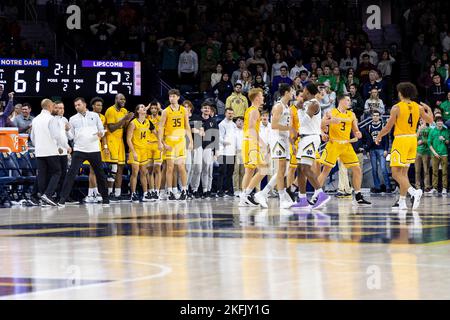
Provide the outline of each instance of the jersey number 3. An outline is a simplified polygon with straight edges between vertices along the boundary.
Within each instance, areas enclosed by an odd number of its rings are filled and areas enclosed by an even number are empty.
[[[342,125],[341,130],[341,131],[345,131],[346,125],[346,123],[345,122],[341,122]]]

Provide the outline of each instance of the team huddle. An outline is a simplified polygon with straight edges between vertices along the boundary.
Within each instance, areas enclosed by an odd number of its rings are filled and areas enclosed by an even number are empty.
[[[275,188],[278,192],[280,209],[318,209],[324,207],[332,198],[323,191],[328,176],[338,160],[352,170],[352,184],[354,189],[353,204],[357,206],[371,206],[361,193],[362,170],[352,144],[362,137],[355,114],[350,110],[351,102],[348,95],[338,96],[338,106],[322,114],[319,102],[320,94],[317,85],[310,83],[301,91],[296,91],[288,84],[280,84],[280,100],[275,103],[271,112],[272,128],[268,146],[260,136],[261,115],[264,104],[264,94],[260,88],[251,89],[248,94],[251,106],[245,111],[243,129],[242,158],[245,169],[240,196],[239,206],[260,206],[267,209],[269,192]],[[131,114],[125,107],[125,96],[118,94],[114,105],[108,108],[104,117],[101,113],[103,101],[99,98],[92,99],[91,104],[94,112],[98,114],[105,129],[99,136],[102,162],[109,163],[108,192],[102,187],[102,196],[107,195],[110,202],[120,201],[123,169],[126,160],[132,169],[130,184],[132,202],[140,202],[137,190],[138,176],[143,192],[142,201],[147,202],[160,200],[179,201],[191,199],[188,189],[188,174],[186,168],[186,156],[193,148],[194,142],[189,120],[190,110],[179,104],[180,92],[173,88],[169,93],[170,105],[162,111],[158,102],[147,105],[139,104]],[[433,121],[431,109],[423,103],[419,105],[412,100],[418,92],[412,83],[400,83],[397,87],[400,101],[392,109],[390,119],[377,138],[376,143],[395,126],[391,157],[392,173],[400,188],[400,198],[393,208],[406,209],[406,194],[410,194],[414,210],[419,206],[422,190],[413,188],[409,182],[407,174],[409,165],[414,162],[417,147],[416,130],[420,118],[429,123]],[[97,202],[101,197],[97,192],[96,169],[90,170],[88,202]],[[263,189],[254,194],[254,190],[269,173],[270,167],[263,150],[269,150],[275,171]],[[123,137],[125,129],[129,153],[126,159]],[[315,191],[309,199],[307,198],[307,181]],[[319,149],[322,141],[327,143],[320,155]],[[181,190],[177,196],[177,185]],[[298,195],[294,192],[298,186]]]

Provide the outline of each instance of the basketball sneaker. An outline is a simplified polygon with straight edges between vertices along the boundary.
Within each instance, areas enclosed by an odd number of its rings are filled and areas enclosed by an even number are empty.
[[[85,197],[84,201],[87,203],[96,203],[97,201],[95,196],[88,196],[86,197]]]
[[[142,200],[144,201],[142,202],[151,202],[155,201],[153,196],[152,196],[151,192],[148,191],[144,196]]]
[[[364,207],[367,206],[371,206],[371,202],[365,200],[361,193],[359,192],[355,194],[355,198],[353,202],[354,205],[356,206],[360,206]]]
[[[45,194],[41,196],[41,200],[46,204],[52,206],[57,206],[57,204],[51,199],[46,195]]]
[[[293,206],[294,203],[290,197],[286,192],[284,195],[284,196],[280,194],[280,209],[288,209]]]
[[[268,208],[267,200],[265,196],[260,192],[257,192],[254,196],[254,200],[258,203],[264,208]]]
[[[163,189],[163,190],[160,191],[159,198],[161,200],[166,200],[168,199],[167,192],[167,191]]]
[[[179,201],[186,201],[187,199],[187,194],[185,190],[182,190],[179,197],[178,198]]]
[[[245,199],[245,203],[249,205],[249,206],[253,206],[255,207],[260,205],[260,203],[255,200],[254,196],[250,194],[251,195],[248,195]]]
[[[139,203],[139,195],[138,197],[137,193],[132,193],[130,201],[134,203]]]
[[[116,197],[114,193],[110,193],[109,197],[109,201],[112,203],[116,203],[120,202],[120,199],[117,197]]]
[[[169,192],[169,194],[167,198],[168,201],[176,201],[177,199],[174,194],[173,192]]]
[[[417,209],[419,207],[421,198],[423,194],[423,191],[420,189],[416,189],[416,190],[412,196],[411,197],[412,201],[413,199],[413,205],[412,209]]]
[[[317,209],[321,208],[327,204],[331,199],[331,197],[325,193],[324,192],[320,192],[317,197],[317,199],[313,206],[313,209]]]

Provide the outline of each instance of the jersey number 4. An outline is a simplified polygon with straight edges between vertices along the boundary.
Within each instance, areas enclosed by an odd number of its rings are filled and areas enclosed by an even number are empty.
[[[173,127],[181,127],[181,119],[179,118],[177,119],[172,119],[173,121]]]
[[[413,127],[412,113],[411,112],[408,119],[408,123],[410,124],[410,127]]]

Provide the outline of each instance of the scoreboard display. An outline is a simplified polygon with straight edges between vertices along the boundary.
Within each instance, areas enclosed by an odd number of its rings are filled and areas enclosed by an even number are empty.
[[[127,95],[137,96],[141,96],[141,63],[137,61],[116,61],[84,60],[74,63],[52,62],[46,59],[30,59],[0,58],[0,84],[3,84],[5,92],[10,92],[14,91],[17,95],[29,97],[48,97],[55,96],[68,97],[101,95],[114,95],[120,93]]]

